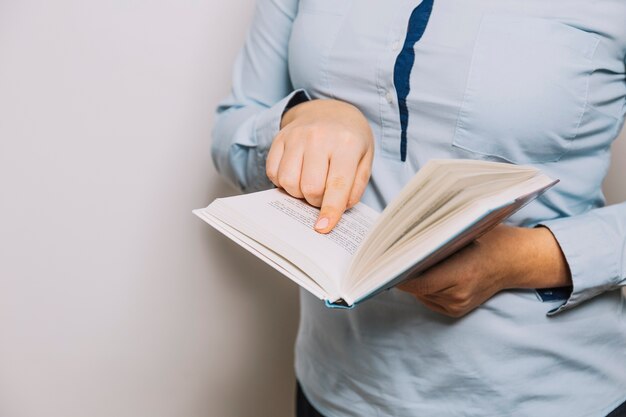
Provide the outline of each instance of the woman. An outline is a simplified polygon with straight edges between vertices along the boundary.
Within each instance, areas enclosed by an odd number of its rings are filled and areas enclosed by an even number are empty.
[[[247,192],[276,186],[321,208],[316,230],[328,234],[345,209],[360,200],[381,210],[425,162],[432,158],[484,159],[534,165],[561,182],[556,188],[469,247],[424,274],[349,311],[332,311],[306,292],[301,292],[301,321],[296,347],[296,374],[302,390],[298,407],[301,415],[348,416],[591,416],[618,415],[626,397],[626,322],[620,288],[626,281],[626,204],[605,207],[600,185],[608,169],[610,145],[620,131],[626,110],[626,2],[619,0],[548,2],[540,0],[516,1],[386,0],[259,0],[251,31],[235,66],[233,94],[219,106],[212,153],[219,172]]]

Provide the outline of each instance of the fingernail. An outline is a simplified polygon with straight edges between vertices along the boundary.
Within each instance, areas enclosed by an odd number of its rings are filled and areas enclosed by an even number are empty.
[[[321,218],[320,218],[315,225],[315,229],[320,230],[322,230],[328,227],[329,223],[329,219],[325,217]]]

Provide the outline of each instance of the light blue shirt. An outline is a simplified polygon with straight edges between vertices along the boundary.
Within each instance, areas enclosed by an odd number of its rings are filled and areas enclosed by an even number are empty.
[[[626,0],[532,0],[416,1],[394,0],[259,0],[253,24],[235,67],[232,94],[219,106],[212,153],[219,172],[247,192],[271,187],[265,175],[265,159],[285,108],[307,98],[334,98],[355,104],[367,117],[375,135],[376,153],[371,180],[362,201],[382,210],[421,166],[431,158],[485,159],[533,165],[561,181],[557,187],[510,219],[511,224],[530,227],[541,223],[551,229],[565,254],[573,278],[573,291],[562,299],[540,299],[533,290],[505,290],[465,317],[456,320],[431,312],[410,295],[393,289],[349,311],[327,309],[322,302],[303,291],[301,295],[301,321],[296,349],[296,372],[307,397],[325,416],[603,416],[626,400],[626,313],[619,287],[626,283],[626,203],[605,207],[601,186],[610,161],[610,146],[620,130],[626,111]]]

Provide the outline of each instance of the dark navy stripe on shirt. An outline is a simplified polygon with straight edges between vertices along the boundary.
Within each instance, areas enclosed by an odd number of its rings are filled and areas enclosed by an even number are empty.
[[[407,147],[407,131],[409,119],[409,114],[406,100],[410,91],[410,77],[415,59],[414,46],[421,38],[425,31],[432,11],[434,0],[423,0],[421,4],[414,9],[409,20],[407,34],[402,50],[396,60],[394,71],[394,84],[397,92],[399,109],[401,126],[401,139],[400,148],[402,161],[406,161]]]

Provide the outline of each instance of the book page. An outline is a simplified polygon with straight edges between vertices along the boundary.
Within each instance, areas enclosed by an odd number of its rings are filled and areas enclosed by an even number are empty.
[[[542,174],[536,176],[520,184],[516,184],[495,194],[470,201],[460,211],[454,212],[432,227],[425,230],[414,239],[405,242],[388,256],[380,259],[376,267],[370,268],[363,277],[353,277],[345,284],[354,286],[343,291],[349,294],[345,301],[353,302],[381,287],[382,283],[386,287],[395,285],[409,275],[413,276],[449,256],[498,224],[558,182]]]
[[[319,214],[318,209],[277,189],[216,200],[209,208],[212,214],[291,262],[311,277],[330,294],[338,295],[339,282],[346,273],[352,258],[379,214],[374,210],[360,203],[345,212],[335,229],[326,235],[315,232],[313,226]]]
[[[193,210],[192,212],[235,242],[255,255],[263,261],[277,270],[322,300],[326,298],[325,292],[318,284],[302,271],[286,259],[271,250],[215,217],[206,209]]]
[[[346,252],[351,256],[355,253],[363,240],[372,223],[357,207],[356,210],[351,210],[345,214],[332,232],[323,236],[328,240],[334,243],[340,249]],[[312,230],[319,214],[319,209],[313,207],[298,199],[284,198],[279,198],[270,202],[269,205],[299,223]]]
[[[392,246],[414,237],[421,230],[445,216],[447,211],[464,202],[458,201],[461,197],[467,202],[493,193],[533,177],[538,171],[533,168],[500,163],[478,161],[432,160],[411,180],[396,199],[384,210],[366,243],[358,251],[349,275],[363,275],[374,267]],[[470,194],[470,189],[475,191]]]

